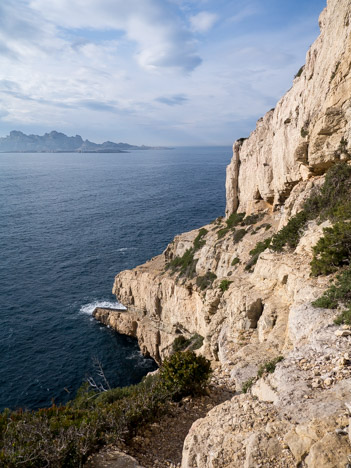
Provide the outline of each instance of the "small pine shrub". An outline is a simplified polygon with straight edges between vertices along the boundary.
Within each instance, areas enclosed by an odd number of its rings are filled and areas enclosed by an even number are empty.
[[[263,217],[265,215],[261,214],[254,214],[252,215],[246,216],[241,224],[247,226],[255,224],[260,221]]]
[[[239,257],[236,257],[232,260],[231,265],[232,266],[237,266],[235,265],[240,264],[240,260]]]
[[[349,306],[349,308],[343,311],[334,321],[335,324],[338,325],[346,324],[347,325],[351,325],[351,306]]]
[[[272,360],[267,362],[259,367],[259,369],[257,375],[260,379],[264,374],[268,373],[272,373],[275,371],[276,365],[284,359],[283,356],[278,356]]]
[[[234,212],[236,213],[232,213],[226,221],[227,227],[230,229],[236,226],[242,222],[245,216],[245,214],[244,213],[240,213]]]
[[[193,351],[201,348],[203,344],[204,338],[204,337],[198,334],[195,334],[190,338],[191,342],[191,348],[189,349],[193,350]]]
[[[296,78],[300,77],[305,67],[305,65],[303,65],[298,71],[294,77],[295,78]]]
[[[225,279],[223,280],[222,280],[219,286],[219,287],[223,293],[229,289],[229,285],[233,282]]]
[[[291,248],[296,248],[299,241],[304,228],[308,220],[308,214],[303,210],[296,215],[290,219],[286,226],[283,227],[278,233],[273,236],[270,248],[275,251],[282,251],[284,246],[287,245]]]
[[[190,340],[186,339],[182,334],[174,339],[172,346],[173,351],[175,352],[182,351],[186,348],[189,343],[189,341]]]
[[[233,238],[236,243],[240,242],[246,234],[248,232],[244,229],[240,229],[235,231]]]
[[[197,236],[194,241],[194,250],[196,251],[203,247],[204,246],[206,242],[203,238],[208,232],[208,230],[204,228],[201,228]]]
[[[230,228],[226,227],[228,228],[223,228],[219,230],[218,229],[217,235],[218,239],[220,239],[224,237],[230,230]]]
[[[270,246],[272,240],[272,236],[262,241],[257,243],[254,249],[253,248],[250,252],[251,257],[248,263],[246,264],[245,269],[246,271],[250,271],[252,267],[256,264],[260,254]]]
[[[201,335],[197,334],[196,334],[191,337],[192,338],[187,339],[182,335],[181,335],[175,339],[172,345],[173,352],[183,351],[187,349],[193,351],[199,349],[203,345],[203,341],[204,339]]]
[[[202,356],[198,356],[192,351],[188,351],[184,352],[178,352],[173,354],[163,362],[162,368],[160,370],[161,385],[172,394],[174,399],[179,400],[184,396],[191,395],[193,396],[202,393],[209,379],[211,372],[210,362]]]
[[[323,308],[335,309],[339,306],[346,307],[346,310],[342,311],[335,320],[334,323],[338,325],[343,324],[351,325],[351,268],[349,267],[337,275],[334,283],[325,292],[321,297],[312,303],[313,306]]]
[[[242,385],[242,392],[245,394],[250,390],[253,385],[255,381],[255,379],[254,377],[245,381]]]
[[[196,261],[194,258],[195,249],[191,248],[186,250],[182,257],[176,257],[166,266],[173,271],[179,271],[180,275],[186,276],[190,278],[194,277],[196,270],[197,259]]]
[[[313,259],[311,263],[311,274],[314,276],[327,275],[336,271],[340,266],[349,265],[351,256],[351,222],[337,222],[333,227],[323,229],[324,235],[313,248]]]

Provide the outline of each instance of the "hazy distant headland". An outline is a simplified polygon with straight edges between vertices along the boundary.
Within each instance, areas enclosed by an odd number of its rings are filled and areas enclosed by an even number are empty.
[[[90,153],[124,153],[133,150],[164,149],[170,149],[163,147],[152,147],[143,145],[141,146],[131,145],[127,143],[116,143],[109,141],[99,144],[87,140],[83,140],[80,135],[70,137],[62,133],[56,131],[52,131],[41,136],[37,135],[27,135],[20,131],[11,131],[9,136],[0,138],[0,153],[9,152],[67,152]]]

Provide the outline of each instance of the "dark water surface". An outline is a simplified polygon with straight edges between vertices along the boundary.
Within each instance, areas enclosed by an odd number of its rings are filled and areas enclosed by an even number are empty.
[[[111,292],[114,276],[121,270],[132,268],[161,252],[176,234],[198,227],[225,213],[225,167],[230,161],[231,151],[229,147],[215,148],[179,148],[171,150],[137,151],[127,154],[0,154],[0,409],[21,407],[34,408],[50,405],[53,397],[56,403],[62,403],[73,397],[75,392],[87,375],[93,375],[92,358],[97,357],[101,362],[112,385],[126,385],[138,382],[143,375],[154,368],[154,361],[142,358],[134,340],[117,334],[93,320],[90,314],[96,305],[116,304]]]

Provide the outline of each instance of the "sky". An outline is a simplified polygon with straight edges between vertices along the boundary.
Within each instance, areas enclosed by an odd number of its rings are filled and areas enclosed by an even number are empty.
[[[318,18],[327,0],[7,0],[0,3],[0,136],[5,136],[12,130],[20,130],[26,133],[42,134],[54,130],[100,142],[107,140],[150,145],[228,145],[238,138],[246,136],[254,129],[256,120],[275,105],[278,99],[291,87],[294,75],[304,63],[307,50],[319,34]]]

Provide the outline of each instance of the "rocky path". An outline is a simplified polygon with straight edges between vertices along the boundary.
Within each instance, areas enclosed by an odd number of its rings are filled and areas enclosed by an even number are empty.
[[[181,402],[172,404],[171,411],[157,421],[142,428],[138,434],[127,444],[120,443],[115,447],[107,447],[97,454],[90,458],[85,468],[180,468],[184,441],[194,421],[204,417],[211,409],[229,399],[235,394],[234,388],[229,383],[226,375],[217,371],[213,376],[207,395],[195,398],[185,397]]]

